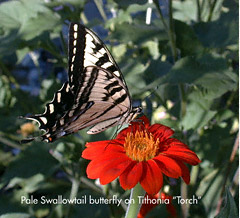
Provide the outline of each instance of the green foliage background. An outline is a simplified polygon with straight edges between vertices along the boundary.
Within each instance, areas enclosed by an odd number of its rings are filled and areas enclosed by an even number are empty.
[[[59,68],[67,69],[67,37],[64,33],[70,21],[80,21],[89,27],[101,26],[109,33],[104,39],[123,73],[133,98],[142,103],[145,113],[153,123],[158,122],[169,126],[175,130],[175,136],[189,145],[192,150],[196,152],[202,161],[200,165],[191,168],[191,184],[186,187],[179,178],[169,191],[173,196],[180,195],[184,198],[190,198],[194,195],[202,196],[198,205],[178,205],[174,202],[180,217],[213,217],[218,213],[218,217],[238,217],[236,206],[238,202],[238,55],[238,0],[182,0],[156,1],[152,4],[142,1],[111,0],[99,1],[63,0],[41,1],[18,0],[0,3],[0,150],[0,218],[20,217],[124,217],[126,207],[113,205],[61,205],[21,204],[21,196],[39,198],[43,195],[50,199],[62,194],[64,198],[87,196],[111,198],[114,194],[123,199],[129,197],[129,191],[122,190],[116,181],[104,187],[100,187],[86,178],[85,171],[88,162],[80,158],[86,141],[110,139],[116,128],[97,135],[87,135],[85,130],[73,135],[63,138],[52,144],[41,142],[33,142],[29,144],[19,144],[24,132],[19,130],[25,121],[17,118],[28,113],[43,113],[46,102],[50,101],[55,91],[60,87],[61,83],[54,73]],[[29,83],[26,79],[19,79],[16,72],[23,69],[21,64],[27,54],[31,57],[38,74],[41,87],[39,96],[34,96],[20,87]],[[49,60],[53,65],[47,77],[41,77],[40,61],[34,52],[41,49],[47,52],[53,57]],[[147,217],[167,217],[166,207],[160,205],[149,213]],[[146,9],[150,7],[154,10],[150,26],[145,24]],[[86,9],[90,3],[97,6],[98,16]],[[116,13],[115,17],[109,18],[110,11]],[[61,47],[57,46],[56,40],[60,41]],[[89,13],[93,19],[89,19]]]

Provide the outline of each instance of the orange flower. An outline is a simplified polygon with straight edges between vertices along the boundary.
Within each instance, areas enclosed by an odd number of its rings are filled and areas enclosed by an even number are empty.
[[[140,119],[144,122],[132,122],[130,126],[121,131],[115,139],[111,140],[102,141],[87,143],[82,155],[83,158],[91,160],[87,168],[87,172],[88,178],[93,179],[99,178],[102,185],[109,183],[118,177],[119,177],[120,185],[125,189],[131,189],[139,182],[148,194],[156,194],[161,188],[163,184],[163,174],[169,177],[176,178],[182,177],[184,181],[188,184],[190,180],[189,170],[185,164],[197,165],[200,161],[196,154],[188,148],[188,146],[177,139],[173,138],[169,138],[175,133],[169,127],[159,124],[150,125],[149,121],[146,116],[142,116]]]

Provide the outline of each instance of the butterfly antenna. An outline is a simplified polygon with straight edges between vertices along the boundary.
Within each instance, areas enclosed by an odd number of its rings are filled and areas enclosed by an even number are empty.
[[[122,125],[118,125],[120,126],[117,126],[117,128],[112,137],[112,139],[116,138],[118,131],[121,129]]]
[[[145,99],[149,98],[158,88],[160,86],[156,86],[150,93],[151,94],[149,94],[145,97],[143,98]]]
[[[113,135],[112,136],[110,141],[114,139],[115,138],[116,138],[118,132],[122,126],[123,125],[119,125],[118,127],[117,125],[117,128]],[[109,145],[112,143],[110,142],[105,146],[104,151],[108,146]]]

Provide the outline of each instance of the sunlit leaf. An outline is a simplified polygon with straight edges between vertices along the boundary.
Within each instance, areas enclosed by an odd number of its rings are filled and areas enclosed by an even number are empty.
[[[227,13],[223,13],[219,19],[215,21],[206,23],[201,23],[194,25],[194,29],[199,39],[205,46],[213,48],[220,48],[225,47],[229,45],[237,44],[238,42],[238,23],[236,19],[238,15],[238,11],[232,11]]]
[[[205,98],[210,98],[208,99],[216,98],[222,95],[228,91],[237,89],[237,75],[230,71],[227,65],[226,60],[220,57],[209,54],[202,55],[195,57],[186,57],[181,59],[174,65],[169,73],[166,77],[164,81],[169,83],[174,84],[184,83],[192,85],[196,85],[202,90],[205,95]]]
[[[16,102],[16,98],[12,95],[12,92],[10,86],[9,79],[8,81],[7,77],[3,76],[1,77],[0,78],[0,108],[6,108],[13,107]]]
[[[29,147],[23,151],[18,155],[14,161],[12,161],[8,168],[6,170],[2,178],[1,183],[5,184],[9,182],[16,177],[24,179],[29,179],[29,178],[34,176],[37,174],[42,174],[46,176],[48,176],[52,174],[56,170],[56,166],[57,162],[49,153],[48,149],[49,149],[46,144],[33,144],[35,145]],[[18,179],[18,183],[22,181]],[[33,167],[28,167],[30,166],[35,166]],[[44,157],[44,161],[42,161],[43,159]]]
[[[32,216],[28,214],[24,213],[6,213],[8,214],[1,215],[0,218],[17,218],[15,217],[20,218],[31,218]]]
[[[204,48],[197,37],[197,36],[194,32],[194,30],[190,26],[183,22],[179,21],[175,21],[175,29],[177,37],[176,38],[176,44],[177,48],[179,48],[181,52],[181,56],[183,57],[187,55],[196,55],[202,53],[204,50]]]
[[[112,37],[111,38],[111,39],[118,40],[121,42],[126,43],[132,42],[137,43],[142,43],[148,40],[148,39],[152,39],[155,37],[162,40],[167,38],[165,33],[164,30],[158,29],[154,27],[145,25],[140,26],[138,25],[124,23],[120,25],[118,25],[116,26],[114,31],[108,38]]]
[[[188,0],[184,1],[173,1],[173,7],[175,10],[173,14],[174,18],[185,22],[196,21],[197,15],[196,17],[197,8],[196,1]]]

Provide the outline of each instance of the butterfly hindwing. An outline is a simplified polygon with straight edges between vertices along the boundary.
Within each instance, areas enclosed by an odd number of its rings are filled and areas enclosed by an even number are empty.
[[[65,113],[72,107],[74,100],[74,96],[70,89],[68,82],[67,82],[63,84],[63,85],[55,94],[53,100],[46,105],[45,108],[45,112],[42,114],[33,115],[27,116],[24,118],[37,121],[39,124],[39,128],[44,130],[47,131],[51,129],[52,127],[56,125],[57,120],[64,116]]]

